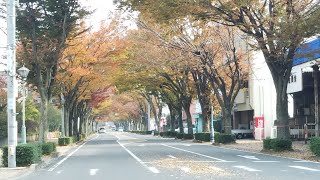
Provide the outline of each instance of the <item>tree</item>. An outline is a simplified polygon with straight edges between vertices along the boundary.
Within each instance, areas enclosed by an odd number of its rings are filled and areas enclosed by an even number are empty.
[[[293,57],[295,56],[295,51],[304,41],[304,39],[319,33],[319,27],[315,24],[319,24],[320,8],[320,2],[316,0],[263,0],[241,1],[219,0],[212,1],[210,0],[205,1],[199,0],[186,3],[182,0],[178,0],[162,3],[155,3],[148,0],[143,1],[131,0],[121,1],[123,5],[128,5],[133,10],[139,10],[143,15],[154,19],[158,19],[163,22],[167,22],[173,19],[179,19],[191,15],[197,18],[209,21],[213,21],[230,26],[236,26],[243,32],[254,39],[256,43],[256,47],[262,51],[272,76],[277,94],[276,113],[278,118],[274,125],[277,125],[277,134],[278,138],[289,138],[289,129],[287,97],[286,91],[289,78],[291,73]],[[173,10],[169,12],[178,12],[176,13],[164,13],[169,9]],[[155,14],[151,9],[158,9]],[[161,15],[163,13],[166,15]]]
[[[47,111],[48,101],[51,99],[55,82],[55,77],[57,74],[58,62],[66,45],[67,38],[72,38],[78,35],[74,33],[74,29],[75,29],[79,20],[89,14],[89,12],[80,7],[78,0],[52,0],[46,1],[42,0],[38,1],[30,0],[24,0],[20,1],[20,7],[17,13],[17,29],[19,33],[19,40],[21,44],[22,50],[19,55],[20,62],[24,61],[31,71],[29,81],[36,86],[41,98],[41,109],[40,142],[44,142],[46,138],[46,134],[48,130],[47,117]]]

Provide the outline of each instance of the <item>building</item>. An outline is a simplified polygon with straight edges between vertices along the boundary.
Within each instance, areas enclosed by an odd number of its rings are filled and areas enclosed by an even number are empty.
[[[319,77],[320,53],[320,37],[306,43],[297,50],[297,54],[293,62],[292,74],[289,81],[287,91],[288,94],[293,97],[293,108],[294,110],[293,117],[290,121],[290,127],[291,135],[296,138],[304,138],[304,132],[305,124],[308,129],[308,136],[315,136],[318,127],[317,126],[319,119],[319,100],[316,99],[319,93]],[[318,88],[315,88],[316,85]],[[318,112],[315,110],[318,109]],[[318,101],[317,103],[314,102]]]

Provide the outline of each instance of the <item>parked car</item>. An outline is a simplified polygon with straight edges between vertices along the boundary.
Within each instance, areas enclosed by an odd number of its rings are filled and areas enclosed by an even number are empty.
[[[124,131],[123,127],[119,127],[118,130],[119,132],[123,132]]]
[[[231,133],[235,135],[237,139],[250,138],[254,137],[253,136],[253,130],[251,129],[233,129],[232,128]]]
[[[98,131],[98,133],[106,133],[106,129],[104,127],[100,127]]]
[[[188,134],[188,128],[184,127],[184,134]],[[179,133],[180,132],[180,128],[178,128],[176,129],[174,130]],[[193,134],[197,133],[196,132],[196,128],[193,128]]]

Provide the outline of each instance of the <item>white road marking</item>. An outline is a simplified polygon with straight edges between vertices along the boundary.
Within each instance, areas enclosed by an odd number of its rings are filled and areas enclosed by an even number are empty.
[[[188,144],[183,144],[183,146],[187,146],[188,147],[192,145]]]
[[[288,166],[290,167],[304,170],[313,171],[315,172],[320,171],[320,170],[316,169],[308,168],[309,167],[297,166]]]
[[[307,163],[311,162],[306,160],[302,160],[300,161],[294,161],[292,162],[303,163]]]
[[[57,174],[61,174],[62,170],[58,171],[57,170]]]
[[[160,173],[160,171],[154,167],[148,167],[148,169],[152,172],[158,174],[156,173]]]
[[[180,167],[181,170],[187,173],[188,172],[190,171],[190,168],[188,167]]]
[[[251,162],[262,163],[272,163],[281,162],[279,161],[253,161]]]
[[[99,135],[96,136],[96,137],[89,140],[85,142],[72,152],[66,156],[66,157],[61,160],[56,164],[49,169],[48,171],[52,171],[56,168],[66,160],[70,157],[81,148],[88,142],[99,137]]]
[[[90,169],[90,172],[89,172],[91,176],[97,175],[96,174],[99,169]]]
[[[171,155],[169,155],[167,156],[173,159],[175,159],[177,158]]]
[[[164,144],[161,144],[164,146],[178,150],[186,152],[193,154],[194,154],[208,158],[216,160],[223,162],[227,162],[228,161],[217,158],[209,156],[194,152],[178,148],[168,145]]]
[[[247,150],[236,149],[234,148],[225,147],[213,146],[216,148],[225,149],[235,151],[250,153],[261,155],[267,156],[280,158],[283,159],[290,159],[292,160],[301,161],[301,159],[295,158],[286,157],[278,155],[265,154],[265,153],[258,152],[254,152]],[[311,163],[320,164],[320,162],[310,161],[305,160],[307,161],[305,162]],[[204,145],[212,147],[211,143],[210,145],[204,144]]]
[[[190,160],[192,161],[174,161],[177,163],[228,163],[237,162],[235,161],[194,161]],[[155,164],[158,162],[143,162],[146,164]],[[159,163],[161,163],[160,161]]]
[[[119,142],[119,140],[117,140],[117,143],[124,149],[137,161],[144,167],[154,173],[160,173],[159,170],[158,170],[154,167],[149,167],[144,163],[146,162],[144,162],[134,154],[132,152]]]
[[[262,170],[260,170],[254,169],[249,167],[243,166],[234,166],[234,167],[242,169],[247,171],[254,172],[258,172]]]
[[[143,144],[139,144],[141,145],[137,145],[141,147],[146,146]]]
[[[248,159],[257,160],[261,160],[259,159],[254,156],[248,156],[238,155],[236,156],[242,157]]]

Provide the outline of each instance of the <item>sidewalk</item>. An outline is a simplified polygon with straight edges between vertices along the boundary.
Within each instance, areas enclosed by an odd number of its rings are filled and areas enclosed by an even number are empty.
[[[236,143],[230,144],[221,144],[217,146],[228,148],[246,151],[258,153],[268,154],[271,155],[284,157],[296,159],[306,160],[311,161],[320,162],[320,158],[317,157],[311,152],[309,144],[305,144],[304,141],[294,141],[292,142],[292,146],[293,150],[291,151],[278,152],[263,150],[263,141],[256,140],[250,139],[243,139],[239,140],[236,140]]]
[[[77,144],[73,144],[69,146],[57,146],[57,151],[51,155],[49,156],[43,156],[41,159],[43,160],[37,164],[34,164],[28,167],[6,168],[2,166],[2,151],[0,148],[0,180],[13,180],[18,178],[29,174],[40,168],[44,167],[48,165],[54,160],[55,160],[61,156],[67,155],[69,151],[82,144],[84,142],[78,142]],[[90,139],[91,136],[89,136],[87,140]]]

